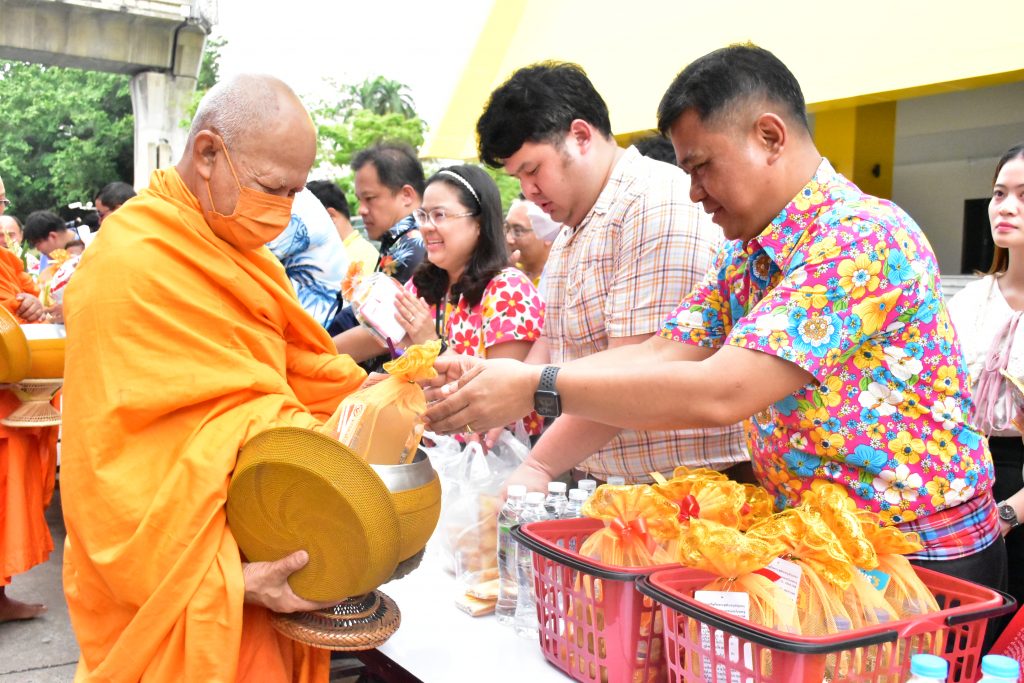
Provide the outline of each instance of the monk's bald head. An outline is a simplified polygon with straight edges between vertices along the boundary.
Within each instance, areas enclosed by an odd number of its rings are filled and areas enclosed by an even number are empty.
[[[210,130],[220,135],[231,150],[245,151],[252,142],[290,133],[315,146],[315,129],[302,103],[288,85],[274,77],[261,74],[240,74],[219,82],[208,91],[201,100],[190,128],[188,146],[192,144],[197,134],[203,130]]]

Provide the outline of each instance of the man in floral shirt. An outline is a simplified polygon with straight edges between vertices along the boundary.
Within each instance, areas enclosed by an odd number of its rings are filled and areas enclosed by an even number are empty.
[[[695,427],[745,419],[756,475],[782,508],[796,503],[816,479],[841,484],[860,507],[877,512],[889,523],[920,535],[925,547],[911,559],[936,569],[995,587],[1005,584],[1005,552],[990,491],[993,472],[986,441],[965,419],[971,403],[965,365],[939,289],[937,264],[929,244],[914,221],[895,204],[864,194],[820,157],[808,130],[799,84],[774,55],[754,46],[734,46],[711,53],[691,64],[673,81],[659,108],[659,126],[672,140],[680,165],[691,176],[691,198],[711,214],[728,240],[707,280],[686,297],[655,337],[625,353],[613,350],[560,367],[555,388],[565,412],[608,424],[634,428]],[[540,369],[489,361],[457,383],[464,386],[427,413],[433,430],[448,430],[471,422],[477,429],[528,409],[540,381]],[[459,377],[466,368],[447,358],[437,365],[446,382]]]

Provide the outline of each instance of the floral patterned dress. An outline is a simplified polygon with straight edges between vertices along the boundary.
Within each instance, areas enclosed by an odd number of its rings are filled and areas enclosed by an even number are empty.
[[[465,355],[486,358],[488,349],[501,343],[513,341],[535,341],[540,338],[545,319],[545,304],[536,288],[526,275],[514,268],[506,268],[497,274],[486,287],[480,303],[472,308],[462,296],[454,305],[448,301],[439,315],[436,306],[431,307],[430,314],[438,321],[447,343],[454,352]],[[535,412],[523,419],[529,434],[540,434],[543,420]],[[414,295],[417,291],[411,280],[405,285]]]

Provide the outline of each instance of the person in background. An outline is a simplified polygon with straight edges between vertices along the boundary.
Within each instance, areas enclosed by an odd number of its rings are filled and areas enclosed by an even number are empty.
[[[680,298],[706,274],[722,241],[719,231],[687,196],[688,180],[681,171],[643,157],[634,148],[621,149],[612,135],[607,106],[581,68],[574,64],[547,62],[520,69],[492,94],[477,124],[480,160],[519,179],[524,197],[538,205],[554,222],[565,224],[551,250],[545,272],[546,323],[542,338],[533,348],[526,361],[539,371],[544,365],[584,358],[609,348],[634,347],[654,334]],[[554,420],[531,451],[536,455],[508,479],[543,492],[550,480],[572,470],[572,477],[605,480],[611,475],[624,476],[628,482],[649,483],[653,471],[670,476],[676,465],[730,470],[734,479],[750,479],[748,456],[739,424],[708,426],[693,430],[615,430],[569,414]],[[572,453],[572,462],[562,469],[542,470],[532,465]],[[459,428],[484,429],[470,420]]]
[[[637,149],[643,156],[675,166],[676,164],[675,152],[671,142],[661,135],[653,134],[633,142]]]
[[[22,245],[24,241],[24,236],[23,227],[20,221],[16,216],[10,215],[0,215],[0,233],[4,241],[4,246],[9,248],[16,245]]]
[[[494,180],[480,168],[468,164],[441,169],[427,181],[422,205],[414,214],[427,246],[427,259],[417,270],[396,302],[396,318],[407,333],[406,346],[441,338],[444,347],[457,354],[483,358],[510,358],[523,361],[544,327],[545,304],[531,282],[518,269],[507,266],[508,258],[502,225],[500,196]],[[366,360],[362,348],[370,348],[369,355],[377,355],[387,348],[363,327],[356,327],[334,338],[339,353],[348,353],[357,361]],[[524,413],[528,434],[539,434],[542,425],[536,415]],[[498,435],[497,430],[490,438],[489,448]]]
[[[938,265],[926,237],[910,217],[892,202],[867,195],[833,169],[814,146],[801,88],[790,70],[769,51],[747,44],[719,49],[692,62],[672,81],[658,108],[659,130],[671,137],[680,167],[691,176],[690,197],[703,205],[728,239],[707,279],[687,294],[656,335],[639,345],[606,351],[575,362],[544,368],[507,361],[484,361],[455,356],[437,359],[439,376],[427,399],[444,395],[424,415],[430,429],[447,434],[470,422],[479,429],[501,424],[534,406],[593,422],[595,433],[616,433],[619,428],[672,428],[745,423],[757,480],[774,496],[777,509],[796,505],[817,480],[844,486],[855,506],[877,513],[885,524],[919,535],[924,547],[907,558],[917,565],[999,589],[1006,586],[1006,553],[991,492],[992,464],[986,441],[966,417],[972,404],[966,366],[938,284]],[[555,473],[579,461],[577,451],[546,452],[538,463],[535,448],[526,465]]]
[[[57,427],[22,429],[0,425],[0,623],[35,618],[46,612],[46,605],[18,601],[7,595],[7,589],[13,577],[47,561],[54,545],[43,513],[51,500],[55,482]],[[38,288],[25,272],[21,260],[9,249],[0,249],[0,303],[22,323],[43,321],[44,309],[38,298]],[[0,416],[6,416],[21,404],[11,390],[0,390]],[[0,178],[0,199],[5,199],[3,182]],[[7,205],[0,202],[0,209]]]
[[[41,254],[40,263],[41,270],[45,270],[49,264],[49,254],[58,249],[64,249],[69,242],[83,239],[78,229],[70,225],[53,212],[47,211],[36,211],[29,214],[24,224],[24,236],[27,243]]]
[[[101,226],[104,219],[111,213],[119,208],[132,197],[136,196],[136,192],[132,186],[124,182],[117,181],[106,184],[94,198],[94,205],[98,214],[99,223],[97,227]]]
[[[1024,310],[1024,146],[1024,142],[1009,149],[997,163],[989,209],[991,232],[995,250],[991,265],[985,277],[970,283],[949,301],[950,317],[957,331],[972,382],[971,387],[974,398],[971,421],[987,434],[995,472],[993,492],[997,505],[1000,528],[1006,544],[1008,564],[1008,591],[1020,604],[1024,604],[1024,536],[1018,528],[1024,516],[1024,445],[1020,431],[1013,425],[1017,413],[1012,397],[1013,389],[1001,374],[1002,369],[1015,377],[1024,379],[1024,326],[1019,326]]]
[[[392,277],[403,284],[410,279],[426,253],[423,239],[412,213],[420,206],[424,185],[424,176],[422,166],[413,149],[404,143],[382,142],[357,153],[352,162],[356,195],[359,201],[359,211],[369,238],[380,241],[380,252],[373,270]],[[331,335],[336,336],[359,325],[351,306],[342,306],[342,297],[340,293],[335,306],[340,310],[328,326]],[[379,370],[388,355],[366,356],[377,347],[372,346],[352,347],[353,339],[349,339],[344,344],[356,356],[368,358],[363,367],[369,370]]]
[[[507,214],[504,226],[506,239],[516,261],[516,266],[528,276],[535,286],[540,288],[542,277],[554,239],[558,236],[562,225],[554,221],[533,202],[520,198],[513,202]]]
[[[80,256],[84,253],[85,243],[81,240],[72,240],[65,245],[65,250],[70,254],[74,256]]]
[[[330,606],[301,599],[289,587],[287,577],[307,564],[309,555],[302,550],[271,562],[246,561],[233,538],[225,508],[229,482],[242,445],[266,429],[287,426],[317,430],[366,374],[334,349],[328,334],[300,305],[280,263],[265,246],[289,225],[293,197],[303,188],[316,155],[316,130],[305,108],[287,84],[268,76],[243,74],[217,83],[201,99],[178,165],[153,172],[146,190],[108,217],[67,288],[64,301],[68,327],[61,482],[68,539],[64,557],[64,584],[71,621],[81,650],[76,677],[80,680],[157,681],[328,681],[330,654],[286,638],[271,626],[271,612],[306,611]]]
[[[281,261],[303,307],[317,322],[326,327],[330,320],[331,312],[340,293],[341,285],[348,266],[348,259],[343,246],[327,211],[310,191],[304,189],[296,194],[293,202],[291,219],[286,229],[266,246]]]
[[[351,225],[349,204],[344,193],[337,183],[327,180],[309,182],[306,187],[325,207],[335,226],[344,246],[350,263],[358,263],[364,276],[372,273],[379,256],[377,249],[357,230]]]

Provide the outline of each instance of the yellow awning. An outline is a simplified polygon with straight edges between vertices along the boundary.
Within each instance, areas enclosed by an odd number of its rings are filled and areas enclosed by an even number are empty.
[[[613,131],[622,136],[654,128],[657,104],[673,77],[691,60],[729,43],[751,41],[770,50],[787,64],[801,83],[811,111],[876,102],[1024,80],[1024,3],[987,0],[965,4],[962,0],[868,0],[816,3],[792,0],[720,0],[716,2],[640,0],[496,0],[445,114],[430,136],[422,156],[429,158],[471,159],[476,157],[475,124],[491,91],[518,68],[546,58],[581,63],[609,106]]]

